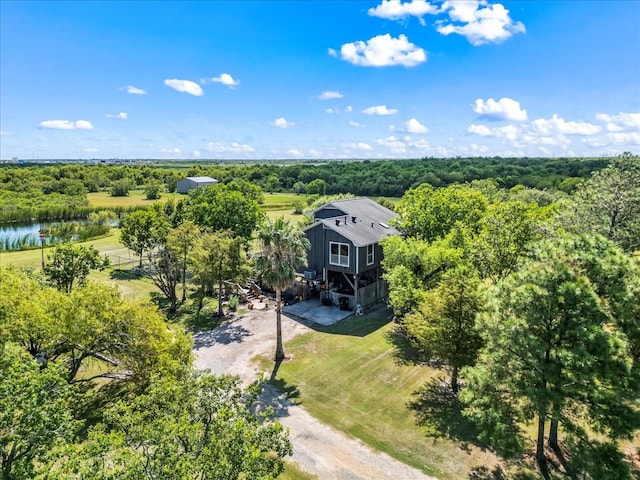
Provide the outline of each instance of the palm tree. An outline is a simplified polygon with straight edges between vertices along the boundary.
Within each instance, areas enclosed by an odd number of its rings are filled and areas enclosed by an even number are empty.
[[[306,250],[310,247],[310,243],[300,228],[282,217],[275,220],[271,219],[259,229],[258,238],[261,245],[261,254],[256,261],[259,273],[266,284],[275,289],[276,295],[276,315],[277,341],[275,357],[276,361],[282,361],[285,357],[282,341],[281,312],[281,291],[292,285],[295,280],[296,269],[305,264],[306,260]]]

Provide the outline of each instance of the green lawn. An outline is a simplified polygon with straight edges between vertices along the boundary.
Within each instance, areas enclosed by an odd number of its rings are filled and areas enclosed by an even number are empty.
[[[113,227],[106,236],[79,243],[87,246],[92,245],[101,253],[109,256],[111,263],[110,267],[101,272],[91,272],[89,278],[118,285],[123,294],[132,298],[148,298],[149,293],[159,291],[148,278],[142,278],[130,275],[126,273],[130,265],[122,265],[122,273],[118,268],[118,260],[123,262],[138,258],[130,252],[119,241],[120,230]],[[38,248],[30,250],[6,252],[0,252],[0,265],[14,265],[20,267],[40,268],[42,260],[42,251]],[[43,252],[45,260],[53,247],[45,247]]]
[[[496,457],[476,446],[447,438],[427,436],[427,428],[416,425],[415,416],[408,404],[415,399],[413,393],[428,380],[444,373],[429,367],[401,365],[394,354],[394,348],[387,337],[392,326],[388,321],[388,311],[382,310],[369,315],[348,319],[332,327],[326,327],[293,339],[286,347],[293,359],[282,364],[273,382],[318,419],[404,462],[441,479],[468,478],[474,467],[496,465]],[[269,367],[270,361],[263,359],[265,369]]]
[[[277,480],[317,480],[318,477],[302,470],[295,462],[285,461],[285,469],[283,473],[277,477]]]
[[[122,208],[147,206],[157,201],[165,201],[169,199],[175,199],[184,198],[184,195],[173,193],[162,193],[160,200],[147,200],[143,190],[132,190],[128,196],[120,197],[112,197],[109,192],[102,192],[88,193],[87,197],[90,207],[100,208],[102,207],[109,208],[124,207]]]

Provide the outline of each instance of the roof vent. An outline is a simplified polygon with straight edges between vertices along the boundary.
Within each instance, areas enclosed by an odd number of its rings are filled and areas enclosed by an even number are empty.
[[[356,223],[356,216],[352,216],[352,222],[355,223]]]
[[[336,222],[336,226],[339,226],[340,224],[340,219],[336,219],[335,222]]]

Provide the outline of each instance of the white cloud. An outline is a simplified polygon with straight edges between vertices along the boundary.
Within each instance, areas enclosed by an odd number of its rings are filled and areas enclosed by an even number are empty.
[[[502,141],[510,142],[515,147],[520,148],[527,145],[557,146],[565,148],[572,143],[570,136],[580,135],[591,139],[584,142],[591,145],[603,141],[594,137],[603,129],[599,126],[584,122],[567,121],[555,114],[550,119],[539,118],[530,123],[519,126],[509,125],[493,128],[482,125],[471,124],[466,132],[485,137],[492,137]],[[610,138],[609,143],[614,142]]]
[[[558,134],[579,135],[592,135],[601,131],[601,127],[590,123],[569,121],[568,122],[554,114],[551,119],[537,119],[530,123],[533,131],[542,135]]]
[[[328,114],[332,114],[339,113],[339,109],[329,108],[327,108],[323,111]]]
[[[485,101],[479,98],[474,102],[473,111],[489,119],[519,121],[525,121],[527,118],[527,111],[522,109],[518,101],[505,97],[495,101],[492,97]]]
[[[195,96],[200,96],[204,95],[202,88],[196,83],[192,81],[188,80],[171,79],[167,79],[163,81],[165,85],[179,92],[186,93]]]
[[[412,144],[413,146],[414,147],[420,150],[427,150],[431,147],[429,141],[425,139],[422,139],[418,140]]]
[[[289,128],[295,126],[295,124],[296,123],[287,121],[284,117],[279,117],[274,120],[271,124],[271,125],[282,128]]]
[[[0,131],[0,136],[7,136],[12,135],[12,132],[6,131]]]
[[[106,114],[107,119],[108,118],[121,119],[126,120],[128,117],[127,113],[123,112],[121,112],[117,114]]]
[[[293,157],[302,157],[304,156],[304,152],[302,150],[298,149],[289,149],[288,151],[287,149],[287,154]]]
[[[487,127],[483,125],[478,125],[472,124],[467,128],[467,132],[482,136],[490,136],[492,135],[492,131]]]
[[[349,125],[353,126],[354,127],[360,128],[364,128],[364,125],[359,123],[355,121],[349,121]]]
[[[235,80],[230,74],[226,73],[223,73],[219,75],[221,76],[211,78],[211,81],[215,83],[220,83],[227,86],[234,87],[240,84],[240,80]]]
[[[83,130],[89,130],[94,128],[92,124],[88,121],[84,120],[73,121],[63,120],[46,120],[48,121],[43,121],[38,125],[42,128],[49,129],[74,130],[78,129]]]
[[[315,149],[310,149],[309,151],[309,155],[315,157],[317,157],[322,156],[321,152]]]
[[[481,136],[488,137],[494,137],[498,139],[514,141],[518,139],[520,131],[517,126],[510,125],[493,128],[489,128],[483,125],[478,125],[472,124],[467,128],[467,132]]]
[[[406,132],[414,134],[423,134],[428,133],[429,129],[425,126],[420,123],[417,119],[413,118],[405,123]]]
[[[340,51],[342,59],[358,66],[367,66],[378,67],[400,65],[407,67],[411,67],[427,61],[426,52],[421,48],[408,41],[407,37],[401,33],[398,38],[394,38],[389,34],[384,34],[372,38],[366,42],[359,41],[343,44]]]
[[[193,151],[192,149],[191,156],[194,158],[200,158],[201,156],[201,152],[199,150],[195,149]]]
[[[489,43],[500,43],[515,34],[525,32],[525,26],[520,22],[514,22],[509,15],[509,11],[500,4],[490,4],[485,0],[449,0],[442,3],[442,11],[448,11],[450,24],[443,20],[438,22],[437,31],[445,36],[454,33],[465,37],[472,45],[477,46]]]
[[[344,148],[355,150],[366,151],[368,152],[373,150],[372,146],[366,143],[362,142],[347,142],[340,145]]]
[[[124,91],[129,94],[140,95],[145,95],[148,93],[144,90],[130,85],[119,88],[120,91]]]
[[[601,136],[587,137],[583,139],[583,143],[593,147],[619,146],[623,145],[634,146],[640,146],[640,132],[608,132]]]
[[[377,106],[372,106],[362,110],[362,113],[369,115],[392,115],[397,113],[399,111],[396,109],[388,109],[386,105],[379,105]]]
[[[351,107],[350,105],[346,107],[344,111],[348,113],[348,112],[352,112],[353,110],[352,105]]]
[[[438,7],[424,0],[416,0],[405,2],[398,0],[382,0],[381,4],[368,10],[368,15],[391,20],[399,20],[409,16],[416,16],[424,27],[425,23],[423,16],[427,14],[437,14],[439,11]]]
[[[343,98],[343,94],[339,92],[335,91],[324,91],[317,97],[321,100],[338,99]]]
[[[337,51],[336,50],[332,48],[328,48],[328,53],[330,56],[337,57],[338,55]]]
[[[220,143],[216,142],[209,142],[205,148],[208,151],[218,153],[255,153],[255,148],[249,145],[245,144],[240,144],[236,142],[233,142],[229,145],[224,145]]]
[[[171,149],[161,149],[160,152],[165,154],[176,155],[176,156],[181,154],[181,151],[178,147]]]
[[[606,129],[611,132],[622,132],[632,130],[640,131],[640,113],[620,113],[616,115],[611,115],[603,113],[599,113],[596,115],[596,119],[603,122],[606,122]]]
[[[397,154],[402,154],[406,153],[407,149],[407,144],[394,136],[390,136],[382,139],[377,139],[377,143],[382,146],[388,148],[390,152]]]
[[[96,153],[100,150],[99,149],[89,147],[91,148],[86,148],[85,147],[84,152],[89,153]]]

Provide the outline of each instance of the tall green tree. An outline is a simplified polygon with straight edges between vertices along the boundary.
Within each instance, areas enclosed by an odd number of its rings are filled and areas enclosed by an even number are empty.
[[[180,257],[180,252],[174,250],[167,243],[157,245],[153,250],[147,250],[147,255],[149,267],[147,272],[154,284],[164,295],[170,301],[169,312],[174,314],[177,309],[177,286],[179,282],[181,274]]]
[[[218,289],[218,316],[223,317],[222,301],[225,281],[237,283],[245,281],[250,275],[251,271],[243,245],[243,240],[229,231],[218,231],[218,232],[203,234],[192,251],[192,264],[195,278],[200,281],[202,288],[199,311],[201,309],[204,295],[207,288],[212,289],[215,284]]]
[[[479,279],[476,272],[468,267],[460,266],[445,273],[437,287],[427,292],[417,310],[407,315],[404,320],[404,326],[416,348],[427,357],[435,357],[446,362],[451,368],[451,388],[454,393],[458,393],[458,372],[463,367],[473,365],[482,344],[481,336],[476,327],[476,318],[483,308],[483,302],[479,286]]]
[[[301,229],[282,217],[268,221],[259,229],[258,238],[262,249],[256,261],[258,272],[265,283],[275,289],[276,295],[276,350],[275,357],[276,361],[282,361],[285,357],[282,339],[281,308],[281,291],[294,284],[296,269],[301,267],[305,264],[307,251],[310,247],[310,242],[304,235]]]
[[[408,236],[429,242],[445,237],[457,223],[462,225],[474,232],[487,207],[488,201],[481,192],[468,186],[454,185],[444,188],[434,189],[428,182],[407,191],[398,204],[396,210],[399,215],[395,222]]]
[[[92,246],[76,245],[69,243],[65,243],[55,247],[52,253],[48,255],[48,259],[43,271],[48,280],[60,290],[68,293],[71,291],[76,281],[81,284],[85,281],[91,270],[102,270],[111,264],[107,256],[100,257],[99,252]]]
[[[541,465],[545,464],[544,446],[546,423],[550,425],[549,444],[558,448],[558,429],[561,424],[567,432],[587,436],[585,425],[612,439],[630,437],[640,425],[640,413],[637,408],[638,392],[638,358],[633,353],[638,344],[637,327],[629,328],[637,319],[638,297],[632,286],[637,284],[638,267],[616,246],[602,237],[571,236],[539,243],[518,270],[499,282],[493,291],[488,314],[481,316],[480,331],[485,343],[475,366],[463,371],[467,387],[460,393],[469,406],[466,412],[478,425],[486,437],[496,443],[513,447],[519,436],[521,422],[537,417],[536,457]]]
[[[59,443],[68,441],[73,435],[78,425],[74,420],[71,410],[73,398],[78,394],[77,389],[67,383],[64,365],[51,365],[45,368],[24,352],[12,345],[0,349],[0,475],[3,480],[24,480],[35,478],[36,473],[46,473],[50,450]]]
[[[170,230],[167,240],[167,244],[169,248],[176,252],[180,270],[181,270],[182,290],[182,302],[186,302],[186,277],[189,254],[195,244],[200,232],[199,228],[191,221],[185,221],[176,228]]]
[[[543,222],[548,219],[548,210],[540,208],[534,203],[530,204],[514,201],[506,201],[490,205],[483,217],[479,222],[478,232],[468,244],[471,256],[480,273],[483,278],[490,278],[494,283],[505,277],[515,269],[519,261],[526,253],[530,245],[537,240],[541,239],[544,233]]]
[[[3,280],[0,284],[0,312],[6,312],[6,321],[0,322],[4,340],[20,346],[32,356],[52,363],[61,364],[66,368],[66,378],[68,382],[89,381],[95,378],[112,379],[131,378],[143,385],[153,372],[168,371],[191,362],[190,343],[186,335],[168,328],[156,307],[148,303],[124,299],[116,287],[87,282],[68,293],[61,292],[52,287],[45,286],[19,272],[2,271]],[[90,361],[100,361],[103,368],[94,377],[78,375]]]
[[[264,216],[256,199],[246,195],[241,188],[233,185],[216,184],[205,188],[194,189],[190,193],[187,208],[187,218],[191,220],[201,228],[213,231],[232,231],[234,235],[241,238],[247,243],[252,236],[254,231]]]
[[[426,291],[436,287],[445,272],[461,263],[464,252],[460,249],[452,247],[447,239],[431,243],[413,238],[403,238],[399,236],[394,236],[386,239],[382,242],[384,255],[382,263],[385,272],[384,277],[389,285],[389,301],[393,309],[395,316],[401,319],[410,312],[415,310],[423,303]]]
[[[123,399],[117,401],[105,411],[105,422],[92,428],[87,441],[68,449],[53,478],[70,478],[183,480],[202,479],[274,479],[284,470],[283,458],[293,452],[287,434],[280,423],[271,419],[267,414],[255,414],[255,403],[261,387],[253,384],[246,390],[242,389],[239,378],[227,376],[214,376],[207,373],[190,370],[175,378],[156,378],[147,391],[131,400]]]
[[[166,217],[155,208],[149,208],[147,209],[134,211],[126,216],[122,221],[121,234],[121,241],[124,245],[132,250],[139,256],[140,260],[139,266],[142,267],[142,259],[145,252],[151,250],[159,244],[165,243],[169,228],[169,224]]]
[[[640,157],[626,153],[612,160],[609,166],[593,174],[591,178],[579,185],[574,196],[574,200],[567,212],[563,213],[562,225],[570,231],[588,233],[598,233],[614,241],[627,251],[632,252],[640,247]]]

